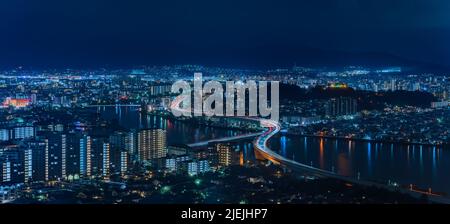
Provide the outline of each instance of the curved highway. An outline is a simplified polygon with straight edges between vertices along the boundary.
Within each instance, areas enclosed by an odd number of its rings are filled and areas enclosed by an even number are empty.
[[[249,117],[238,117],[242,119],[260,122],[261,126],[267,128],[267,130],[262,132],[246,134],[236,136],[213,139],[195,143],[187,144],[188,146],[193,147],[200,147],[208,145],[209,143],[218,142],[233,141],[241,139],[256,138],[253,143],[255,150],[263,157],[271,162],[285,166],[298,171],[302,171],[306,172],[322,177],[328,177],[347,181],[352,182],[356,182],[362,184],[369,184],[373,185],[373,183],[357,180],[353,178],[343,176],[335,173],[310,166],[306,165],[290,159],[285,158],[269,148],[268,143],[270,138],[277,134],[281,129],[279,122],[272,120],[259,118]],[[174,100],[171,104],[170,108],[172,111],[176,110],[179,112],[188,112],[178,105],[182,102],[178,100]]]
[[[203,147],[208,145],[209,143],[220,142],[235,141],[245,139],[252,139],[256,137],[261,135],[263,132],[259,132],[255,133],[251,133],[234,136],[220,138],[207,140],[199,142],[187,144],[190,147]],[[171,103],[170,108],[172,111],[176,110],[182,113],[187,111],[179,107],[179,104],[182,102],[178,100],[175,100]],[[241,117],[243,119],[247,119],[249,120],[260,121],[252,118],[242,117]]]
[[[438,196],[421,192],[417,192],[401,188],[388,186],[388,185],[371,182],[370,181],[358,180],[354,178],[343,176],[336,173],[306,165],[290,159],[288,159],[271,150],[268,143],[273,136],[280,132],[281,128],[280,124],[276,121],[267,119],[248,117],[238,117],[241,119],[256,121],[260,122],[261,126],[268,128],[262,132],[252,133],[214,139],[188,144],[191,147],[199,147],[206,146],[210,143],[219,142],[234,141],[242,139],[256,138],[253,143],[255,151],[264,158],[276,164],[282,165],[294,170],[306,172],[321,177],[325,177],[337,179],[353,183],[369,186],[376,186],[390,190],[394,190],[409,194],[418,198],[424,194],[428,195],[429,199],[435,202],[450,204],[450,199],[446,197]],[[173,101],[170,106],[171,111],[176,110],[180,112],[188,112],[178,106],[182,101]],[[116,105],[89,105],[92,106],[118,106]],[[129,106],[136,107],[140,105],[126,105]]]
[[[293,169],[303,171],[309,172],[319,176],[330,177],[349,181],[353,180],[351,178],[345,177],[332,172],[320,169],[300,163],[296,161],[286,158],[282,156],[270,149],[268,145],[270,138],[277,134],[281,129],[280,125],[277,121],[265,119],[260,119],[261,125],[269,128],[265,132],[255,139],[254,144],[254,148],[265,158],[277,164],[281,164]]]
[[[321,177],[325,177],[337,179],[353,183],[369,186],[375,186],[391,190],[398,190],[401,192],[409,194],[416,197],[420,197],[423,193],[412,192],[412,191],[405,189],[392,187],[382,184],[357,179],[340,175],[336,173],[306,165],[290,159],[288,159],[271,150],[268,143],[273,136],[280,132],[281,128],[279,122],[272,120],[259,118],[245,117],[239,117],[242,119],[255,121],[259,121],[262,126],[267,128],[267,130],[262,132],[256,133],[246,134],[235,136],[209,140],[206,141],[188,144],[189,146],[193,147],[206,146],[208,143],[215,142],[234,141],[239,139],[252,138],[256,137],[253,143],[255,151],[264,158],[276,164],[282,165],[294,170],[306,172]],[[450,203],[450,200],[446,198],[438,196],[428,195],[432,201],[443,203]],[[171,110],[178,110],[183,112],[183,109],[179,108],[179,101],[174,101],[171,105]]]

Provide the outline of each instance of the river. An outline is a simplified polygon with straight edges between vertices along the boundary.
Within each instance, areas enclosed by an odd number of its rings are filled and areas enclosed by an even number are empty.
[[[423,189],[432,188],[433,192],[444,192],[450,195],[450,149],[440,147],[372,142],[297,136],[276,136],[270,142],[272,149],[281,155],[299,162],[346,176],[384,183],[393,182],[406,186],[412,184],[416,187]],[[205,140],[238,135],[243,133],[239,131],[200,126],[185,122],[175,121],[153,115],[143,115],[131,107],[100,107],[96,109],[107,119],[117,119],[121,126],[132,129],[159,127],[167,130],[167,140],[169,145],[193,143]],[[244,141],[240,146],[246,158],[250,159],[254,158],[252,147],[250,141]]]

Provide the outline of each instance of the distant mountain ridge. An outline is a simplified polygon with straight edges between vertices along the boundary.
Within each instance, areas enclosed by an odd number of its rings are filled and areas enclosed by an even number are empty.
[[[217,47],[205,46],[202,48],[195,48],[183,46],[175,46],[164,48],[164,52],[156,57],[142,55],[124,54],[116,55],[116,54],[96,56],[92,59],[79,58],[71,60],[60,59],[58,60],[52,60],[48,58],[35,57],[18,65],[9,63],[6,61],[1,62],[5,68],[13,68],[19,66],[39,68],[45,69],[60,68],[60,69],[69,67],[75,69],[113,67],[115,68],[124,67],[130,67],[142,65],[170,65],[193,64],[216,67],[231,68],[262,69],[285,68],[290,68],[294,65],[313,68],[320,68],[341,69],[350,66],[361,66],[375,69],[398,66],[402,67],[402,71],[429,72],[450,74],[450,67],[442,65],[411,60],[387,53],[373,52],[350,52],[334,50],[328,50],[303,47],[294,47],[279,45],[270,45],[272,46]]]
[[[247,60],[251,63],[252,61],[262,65],[267,65],[267,67],[289,67],[295,64],[299,66],[312,67],[342,68],[348,66],[362,66],[370,68],[377,68],[398,66],[403,68],[403,70],[412,70],[422,72],[437,72],[450,74],[450,67],[445,66],[438,64],[424,62],[406,59],[389,53],[371,52],[349,52],[333,50],[326,50],[310,48],[273,48],[271,47],[265,51],[264,49],[254,50],[259,53],[251,59]],[[241,57],[249,58],[251,56],[244,53]],[[243,52],[252,52],[251,48]]]

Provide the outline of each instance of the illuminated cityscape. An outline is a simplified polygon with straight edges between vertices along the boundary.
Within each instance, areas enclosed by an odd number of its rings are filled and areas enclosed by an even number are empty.
[[[130,222],[133,216],[152,222],[196,223],[216,221],[274,223],[282,215],[296,221],[310,218],[332,217],[337,220],[359,211],[339,206],[338,217],[321,210],[328,204],[351,204],[357,208],[368,204],[416,204],[421,205],[450,204],[450,39],[449,1],[359,0],[273,1],[269,0],[221,1],[122,1],[100,0],[54,1],[42,0],[38,2],[26,1],[0,1],[0,159],[0,204],[2,217],[13,217],[2,208],[36,206],[37,216],[47,218],[60,213],[53,210],[51,216],[37,210],[51,206],[69,211],[68,218],[77,217],[91,221],[87,213],[97,213],[102,219],[108,216]],[[370,211],[370,215],[390,220],[390,215]],[[77,212],[61,205],[75,205],[87,212]],[[95,207],[111,208],[103,217]],[[319,215],[314,216],[308,211],[319,208]],[[127,209],[137,215],[124,215]]]
[[[0,162],[3,201],[16,201],[20,203],[50,202],[54,200],[105,203],[110,200],[123,201],[120,197],[101,196],[92,192],[87,196],[86,191],[99,184],[119,187],[121,195],[128,195],[126,203],[153,201],[152,197],[176,194],[177,178],[191,178],[194,184],[199,186],[208,183],[225,183],[233,169],[258,169],[264,167],[264,172],[248,176],[249,183],[266,182],[267,175],[280,177],[303,175],[307,184],[311,181],[323,181],[336,178],[337,185],[351,183],[363,188],[370,182],[385,191],[402,191],[404,195],[393,196],[388,202],[421,201],[416,192],[422,192],[437,201],[445,201],[450,188],[450,183],[445,180],[447,151],[450,135],[448,128],[450,79],[431,74],[401,74],[396,72],[361,69],[356,73],[354,68],[323,77],[323,71],[310,68],[295,68],[272,71],[211,68],[200,66],[182,65],[168,67],[143,67],[139,69],[103,70],[86,72],[82,70],[44,71],[15,70],[3,72],[0,82],[7,84],[2,87],[1,97],[7,102],[2,109]],[[176,95],[171,92],[169,84],[181,78],[188,80],[193,71],[203,72],[206,80],[239,80],[244,81],[256,78],[263,80],[278,80],[282,73],[290,74],[281,80],[281,98],[279,127],[264,134],[265,128],[259,126],[257,121],[231,117],[174,117],[169,110]],[[208,187],[185,199],[191,202],[218,203],[226,199],[216,196],[201,198],[206,194],[219,194]],[[386,171],[391,169],[411,169],[411,178],[405,178],[401,173]],[[61,200],[54,197],[67,190],[74,195]],[[318,203],[323,201],[299,196],[298,201]],[[345,197],[353,191],[342,189],[342,199],[333,202],[345,202]],[[368,192],[362,196],[369,202],[386,199],[370,198]],[[356,85],[362,81],[373,84],[369,87]],[[430,182],[421,178],[428,175],[436,179]],[[279,193],[295,196],[297,192],[284,191]],[[416,95],[414,99],[401,100],[410,94]],[[247,196],[248,203],[261,200]],[[145,190],[146,183],[152,185],[151,191]],[[412,168],[412,163],[419,163],[419,168]],[[165,76],[167,71],[177,76]],[[172,201],[176,202],[178,197],[173,195]],[[142,185],[142,189],[130,186]]]

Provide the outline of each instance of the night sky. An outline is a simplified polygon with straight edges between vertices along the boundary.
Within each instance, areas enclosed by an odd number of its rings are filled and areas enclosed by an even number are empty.
[[[267,0],[165,0],[153,1],[122,0],[0,0],[0,67],[11,67],[19,65],[39,67],[79,67],[152,65],[190,63],[209,65],[248,67],[292,66],[295,62],[300,65],[324,65],[336,62],[345,65],[360,63],[353,60],[355,55],[375,54],[379,57],[397,57],[408,60],[450,66],[450,1],[446,0],[311,0],[307,1]],[[347,59],[341,58],[349,54],[354,56]]]

